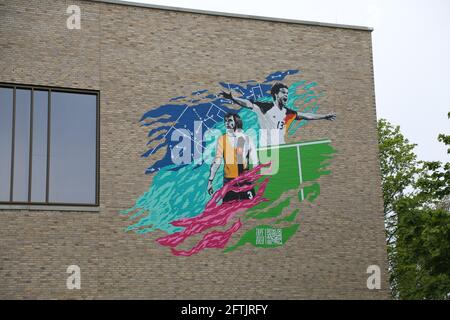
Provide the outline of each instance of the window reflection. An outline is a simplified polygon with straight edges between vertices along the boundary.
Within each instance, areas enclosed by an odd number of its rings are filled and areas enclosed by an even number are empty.
[[[13,104],[13,88],[0,88],[0,201],[10,201],[11,171],[11,162],[12,140],[12,126]]]
[[[49,198],[50,202],[95,204],[96,171],[96,95],[81,94],[75,93],[52,92],[51,99],[51,126]]]
[[[89,93],[28,86],[0,84],[0,203],[56,204],[69,205],[97,205],[97,151],[97,131],[98,94]]]
[[[29,162],[30,140],[30,128],[31,106],[31,90],[27,89],[17,89],[16,92],[15,127],[14,134],[14,159],[13,182],[13,201],[20,202],[28,202],[29,175]]]
[[[46,202],[46,187],[47,165],[47,133],[48,125],[47,127],[48,119],[48,91],[34,90],[33,117],[33,126],[32,157],[31,202]]]

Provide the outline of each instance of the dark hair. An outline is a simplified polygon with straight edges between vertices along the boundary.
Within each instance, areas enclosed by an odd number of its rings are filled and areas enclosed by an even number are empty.
[[[224,118],[224,120],[228,118],[233,117],[235,124],[235,130],[238,129],[243,129],[243,122],[241,118],[238,114],[231,113],[227,113]]]
[[[275,99],[275,95],[278,94],[281,89],[284,88],[288,89],[288,87],[282,83],[278,82],[274,84],[271,89],[271,92],[270,92],[273,98],[274,99]]]

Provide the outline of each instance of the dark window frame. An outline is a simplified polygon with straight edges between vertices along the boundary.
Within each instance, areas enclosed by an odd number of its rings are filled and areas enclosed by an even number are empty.
[[[46,86],[0,82],[0,88],[6,88],[13,89],[12,134],[10,192],[10,201],[0,201],[0,205],[22,205],[45,206],[63,206],[86,207],[99,207],[100,203],[100,90],[81,89],[62,87]],[[49,202],[49,190],[51,135],[51,96],[52,92],[60,92],[96,95],[96,138],[95,189],[95,204],[55,202]],[[16,89],[27,89],[31,91],[30,112],[30,148],[28,161],[29,165],[28,190],[28,202],[23,202],[13,201],[14,169],[15,128],[16,106]],[[45,202],[31,202],[32,171],[33,127],[34,95],[34,90],[43,90],[48,92],[47,146],[46,194]]]

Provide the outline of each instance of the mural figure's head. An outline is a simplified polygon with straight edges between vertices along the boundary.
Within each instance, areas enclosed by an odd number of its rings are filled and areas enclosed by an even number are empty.
[[[230,113],[226,114],[224,118],[225,126],[227,130],[231,130],[235,131],[239,129],[243,129],[243,124],[242,120],[238,114],[237,114]]]
[[[273,98],[274,102],[278,103],[278,106],[283,107],[287,104],[288,96],[288,87],[282,83],[278,82],[272,86],[271,90],[271,94]]]

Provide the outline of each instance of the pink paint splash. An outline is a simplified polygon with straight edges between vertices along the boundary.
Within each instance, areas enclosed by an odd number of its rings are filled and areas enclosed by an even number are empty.
[[[224,248],[228,242],[233,233],[239,230],[241,226],[240,220],[239,220],[233,224],[233,226],[224,232],[217,231],[213,231],[207,234],[191,249],[187,251],[182,250],[178,250],[171,248],[172,253],[177,256],[190,256],[197,253],[206,248]]]
[[[189,251],[180,251],[173,249],[191,236],[198,234],[210,228],[220,226],[224,226],[238,213],[242,211],[253,207],[264,201],[268,201],[263,196],[265,190],[268,182],[268,177],[262,182],[256,194],[252,199],[238,200],[223,203],[219,205],[218,203],[229,191],[240,192],[245,192],[253,189],[256,185],[256,181],[263,176],[258,173],[262,168],[270,165],[270,163],[260,165],[229,182],[216,192],[207,204],[204,211],[198,216],[191,218],[186,218],[174,221],[170,224],[186,228],[182,231],[156,239],[159,244],[171,247],[173,255],[182,256],[188,256],[197,253],[206,248],[223,248],[229,240],[232,234],[236,232],[241,226],[241,222],[237,221],[233,226],[224,232],[215,231],[205,234],[201,240]],[[250,183],[240,187],[234,185],[238,183]]]

